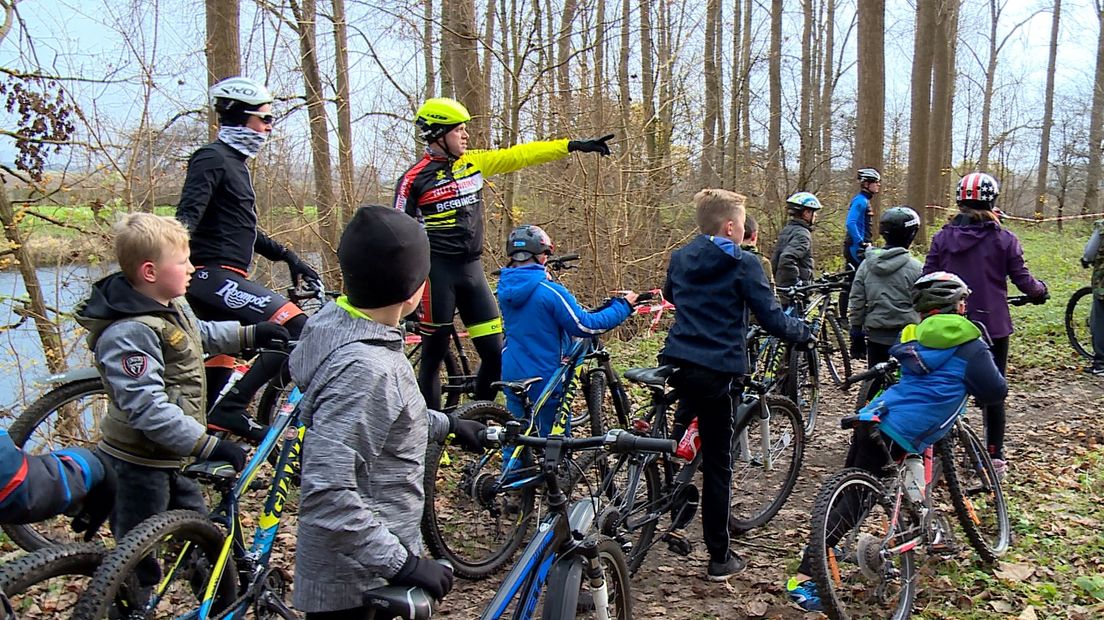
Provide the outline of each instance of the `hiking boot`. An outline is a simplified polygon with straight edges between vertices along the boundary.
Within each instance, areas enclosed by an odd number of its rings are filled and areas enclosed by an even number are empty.
[[[723,562],[710,561],[707,570],[707,578],[711,581],[722,581],[745,570],[746,566],[746,562],[736,554],[730,551],[727,561]]]
[[[232,407],[223,407],[221,403],[207,415],[207,422],[209,430],[224,432],[228,432],[246,440],[253,445],[259,444],[265,437],[269,430],[268,426],[259,424],[243,409]]]
[[[798,582],[796,577],[791,577],[786,584],[787,593],[792,601],[804,610],[816,612],[823,609],[817,586],[814,580],[810,579]]]

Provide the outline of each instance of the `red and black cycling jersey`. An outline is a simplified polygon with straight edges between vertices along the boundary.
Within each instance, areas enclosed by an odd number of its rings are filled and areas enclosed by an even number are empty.
[[[423,223],[431,245],[431,253],[435,256],[466,261],[478,258],[483,250],[484,234],[482,193],[485,176],[507,173],[529,166],[556,160],[566,156],[568,139],[521,144],[507,149],[489,150],[470,150],[456,160],[428,152],[398,180],[393,206],[406,212]]]
[[[198,149],[190,158],[180,200],[177,206],[176,218],[186,226],[190,233],[191,262],[196,265],[224,266],[248,272],[254,251],[271,260],[283,260],[286,248],[257,229],[257,218],[255,208],[255,195],[246,163],[246,156],[221,141],[216,141]]]

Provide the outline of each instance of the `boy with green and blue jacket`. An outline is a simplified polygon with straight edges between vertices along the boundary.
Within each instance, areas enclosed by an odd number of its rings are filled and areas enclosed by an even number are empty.
[[[538,226],[528,225],[515,228],[508,237],[507,252],[512,263],[501,270],[497,294],[502,313],[506,342],[502,355],[502,381],[515,381],[536,377],[542,380],[529,386],[530,399],[534,402],[543,391],[573,345],[573,339],[600,334],[619,325],[631,315],[636,294],[630,291],[623,297],[614,298],[605,307],[592,311],[585,310],[564,286],[549,279],[544,264],[555,247],[546,232]],[[547,436],[551,431],[563,396],[562,385],[534,412],[538,435]],[[507,409],[518,419],[526,416],[521,402],[512,392],[506,392]]]
[[[1104,376],[1104,251],[1100,251],[1104,234],[1104,219],[1094,221],[1093,231],[1083,253],[1081,263],[1084,268],[1092,268],[1091,284],[1092,288],[1092,307],[1090,323],[1093,350],[1094,354],[1092,364],[1084,370],[1091,375]]]
[[[946,272],[935,272],[920,278],[912,288],[913,307],[924,319],[917,325],[909,325],[902,330],[901,341],[890,349],[890,354],[900,362],[900,379],[858,412],[860,420],[875,422],[894,459],[922,452],[945,436],[951,429],[965,398],[972,395],[981,407],[1001,400],[1007,395],[1007,383],[995,364],[982,328],[966,317],[966,299],[970,291],[959,277]],[[878,476],[888,464],[885,453],[875,436],[856,430],[844,467],[861,468]],[[792,600],[806,610],[819,612],[821,604],[816,584],[810,577],[813,573],[811,553],[806,549],[797,575],[787,582],[787,590]],[[828,516],[830,521],[841,523],[834,530],[840,537],[850,529],[847,513]],[[833,546],[839,541],[828,538],[826,545]]]

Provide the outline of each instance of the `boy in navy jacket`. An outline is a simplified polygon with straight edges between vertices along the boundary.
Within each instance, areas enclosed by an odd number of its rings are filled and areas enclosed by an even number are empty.
[[[1008,385],[998,369],[980,328],[966,317],[966,297],[971,293],[962,279],[951,273],[937,271],[922,277],[912,286],[912,305],[922,318],[920,325],[908,325],[902,331],[900,341],[890,349],[890,354],[901,363],[901,379],[859,411],[859,419],[877,422],[879,430],[895,459],[922,452],[945,436],[951,429],[964,398],[972,395],[981,407],[1004,400]],[[868,433],[856,431],[844,467],[858,467],[879,476],[887,464],[885,452]],[[808,611],[820,611],[821,603],[815,582],[809,578],[813,569],[810,555],[806,549],[798,574],[786,584],[792,600]],[[852,528],[845,513],[834,516],[842,524],[834,530],[843,536]],[[833,547],[837,541],[830,539],[827,544]]]
[[[707,574],[711,580],[722,580],[743,570],[745,562],[730,550],[729,528],[733,413],[743,387],[742,378],[747,371],[746,338],[748,309],[768,332],[793,343],[809,343],[812,337],[807,324],[783,314],[756,256],[739,248],[744,231],[746,197],[721,189],[704,189],[695,196],[696,220],[702,234],[672,254],[663,293],[676,307],[675,320],[660,356],[661,363],[679,367],[669,381],[681,394],[676,419],[685,422],[697,416],[701,440],[703,487],[701,508],[704,537],[710,556]]]
[[[617,326],[630,316],[637,294],[629,290],[623,297],[613,299],[606,307],[593,311],[584,310],[565,287],[549,279],[544,266],[554,247],[550,237],[538,225],[520,226],[510,233],[507,243],[510,265],[502,269],[497,294],[502,313],[506,342],[503,351],[502,381],[516,381],[539,376],[543,380],[529,386],[530,400],[535,401],[572,346],[572,339],[600,334]],[[540,436],[547,436],[551,430],[562,399],[562,390],[547,399],[535,416]],[[513,393],[506,392],[507,407],[515,417],[522,418],[525,414],[521,403]]]

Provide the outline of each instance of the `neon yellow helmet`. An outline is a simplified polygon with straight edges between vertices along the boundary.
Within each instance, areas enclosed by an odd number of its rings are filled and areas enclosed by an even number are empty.
[[[421,133],[422,137],[428,144],[438,140],[458,125],[471,120],[471,115],[463,104],[451,98],[433,98],[426,101],[418,110],[416,114],[415,123]]]

